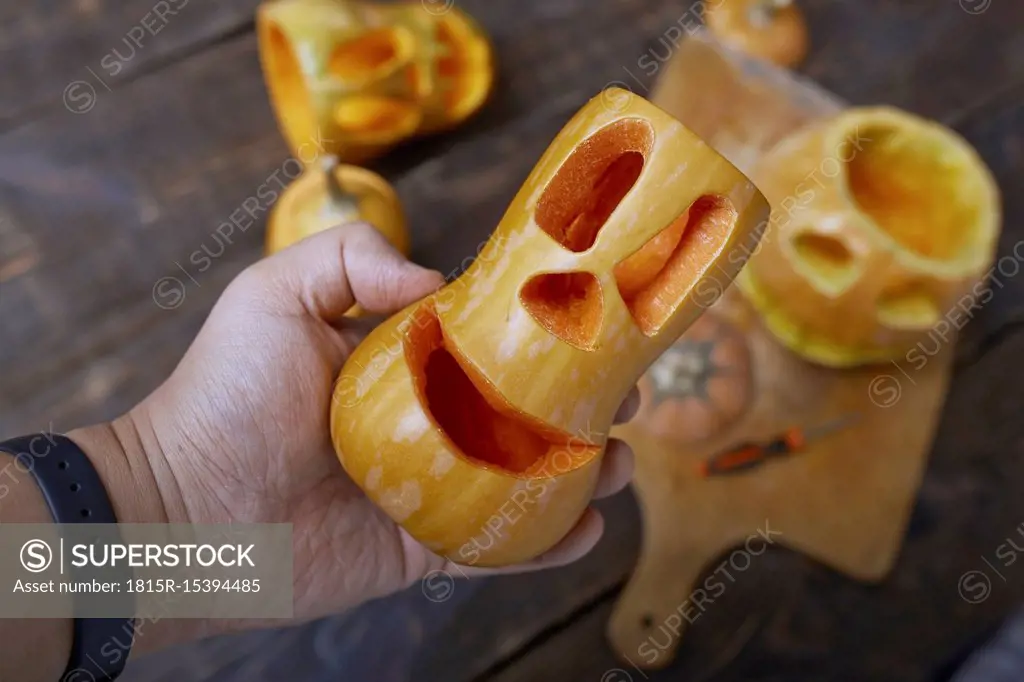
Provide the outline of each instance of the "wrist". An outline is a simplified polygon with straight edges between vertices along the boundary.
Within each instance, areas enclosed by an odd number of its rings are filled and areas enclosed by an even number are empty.
[[[133,411],[110,422],[73,430],[67,434],[87,455],[100,477],[110,499],[119,523],[191,523],[187,507],[172,469],[146,416]],[[177,644],[232,631],[236,628],[232,622],[206,619],[142,619],[137,622],[132,658]]]
[[[110,422],[73,430],[66,435],[85,453],[98,473],[120,523],[185,523],[189,521],[175,480],[147,424],[131,412]]]

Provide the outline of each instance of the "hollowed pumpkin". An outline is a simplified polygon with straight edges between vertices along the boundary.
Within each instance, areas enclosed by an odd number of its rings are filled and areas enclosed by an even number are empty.
[[[787,346],[812,361],[832,366],[847,366],[900,358],[949,314],[959,321],[978,293],[977,285],[991,266],[997,244],[1000,216],[997,186],[986,166],[965,140],[939,125],[889,107],[855,109],[796,133],[763,157],[754,174],[773,206],[772,221],[756,253],[738,280],[744,293],[761,312],[769,329]]]
[[[647,367],[703,312],[693,293],[707,278],[729,283],[744,261],[733,256],[768,216],[768,204],[749,180],[683,126],[642,98],[618,91],[626,107],[608,112],[599,97],[586,105],[558,135],[526,181],[477,259],[460,278],[381,324],[353,353],[336,383],[331,419],[334,444],[344,469],[382,509],[427,547],[461,564],[500,565],[525,561],[549,549],[572,528],[590,501],[614,412]]]
[[[321,153],[335,154],[348,163],[367,161],[409,137],[450,128],[464,121],[482,106],[492,87],[494,76],[492,50],[485,34],[470,17],[454,6],[441,13],[429,12],[419,0],[385,4],[345,0],[271,0],[260,6],[257,15],[257,34],[264,75],[277,121],[294,155],[308,165]]]

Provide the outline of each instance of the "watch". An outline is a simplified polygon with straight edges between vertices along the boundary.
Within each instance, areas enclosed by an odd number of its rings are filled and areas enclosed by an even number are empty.
[[[42,492],[55,522],[59,524],[116,524],[117,520],[108,494],[97,472],[86,454],[67,436],[46,433],[14,438],[0,443],[0,450],[14,456],[24,468],[30,471]],[[60,682],[108,682],[117,678],[123,671],[128,659],[135,633],[135,618],[76,618],[73,624],[73,638],[71,652]],[[110,598],[127,599],[133,605],[132,596],[112,594]]]

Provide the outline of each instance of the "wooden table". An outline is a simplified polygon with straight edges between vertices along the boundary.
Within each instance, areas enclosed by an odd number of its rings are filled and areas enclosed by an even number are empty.
[[[201,247],[218,248],[211,233],[289,158],[266,103],[253,34],[254,1],[176,0],[177,13],[154,21],[152,0],[34,0],[0,6],[0,320],[0,438],[49,427],[59,430],[114,416],[141,398],[172,370],[227,282],[261,254],[263,224],[239,234],[205,272],[188,260]],[[1024,2],[1009,0],[800,0],[811,20],[813,49],[801,70],[852,103],[887,102],[939,120],[964,134],[990,164],[1004,191],[1005,227],[1000,254],[1009,257],[994,298],[969,326],[937,441],[903,553],[890,580],[872,587],[855,584],[793,553],[774,550],[753,565],[692,628],[675,664],[652,680],[931,680],[1024,599],[1024,560],[1001,569],[1002,580],[986,564],[1024,522],[1024,372],[1024,276],[1015,276],[1024,235]],[[602,634],[611,607],[634,562],[639,542],[636,505],[628,492],[606,503],[607,537],[589,559],[560,571],[437,588],[436,584],[295,630],[216,640],[142,661],[127,679],[306,680],[582,680],[626,682],[646,679],[643,673],[612,657]],[[414,259],[449,273],[485,238],[549,140],[577,106],[613,81],[645,94],[653,79],[638,64],[643,55],[666,55],[678,27],[692,24],[696,11],[688,0],[456,0],[484,24],[495,40],[502,73],[497,95],[479,118],[453,134],[408,145],[376,166],[394,181],[412,219]],[[992,597],[973,605],[958,596],[959,577],[973,569],[990,573]],[[182,283],[185,299],[171,310],[156,305],[153,286],[169,276]]]

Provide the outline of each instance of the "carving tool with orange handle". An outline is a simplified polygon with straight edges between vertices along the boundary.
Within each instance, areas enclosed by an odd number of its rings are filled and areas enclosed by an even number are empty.
[[[840,430],[852,424],[860,416],[854,412],[811,428],[794,427],[786,430],[783,434],[769,441],[759,443],[747,442],[720,453],[700,463],[698,472],[701,477],[708,477],[738,473],[758,467],[771,459],[787,456],[802,451],[808,442]]]

